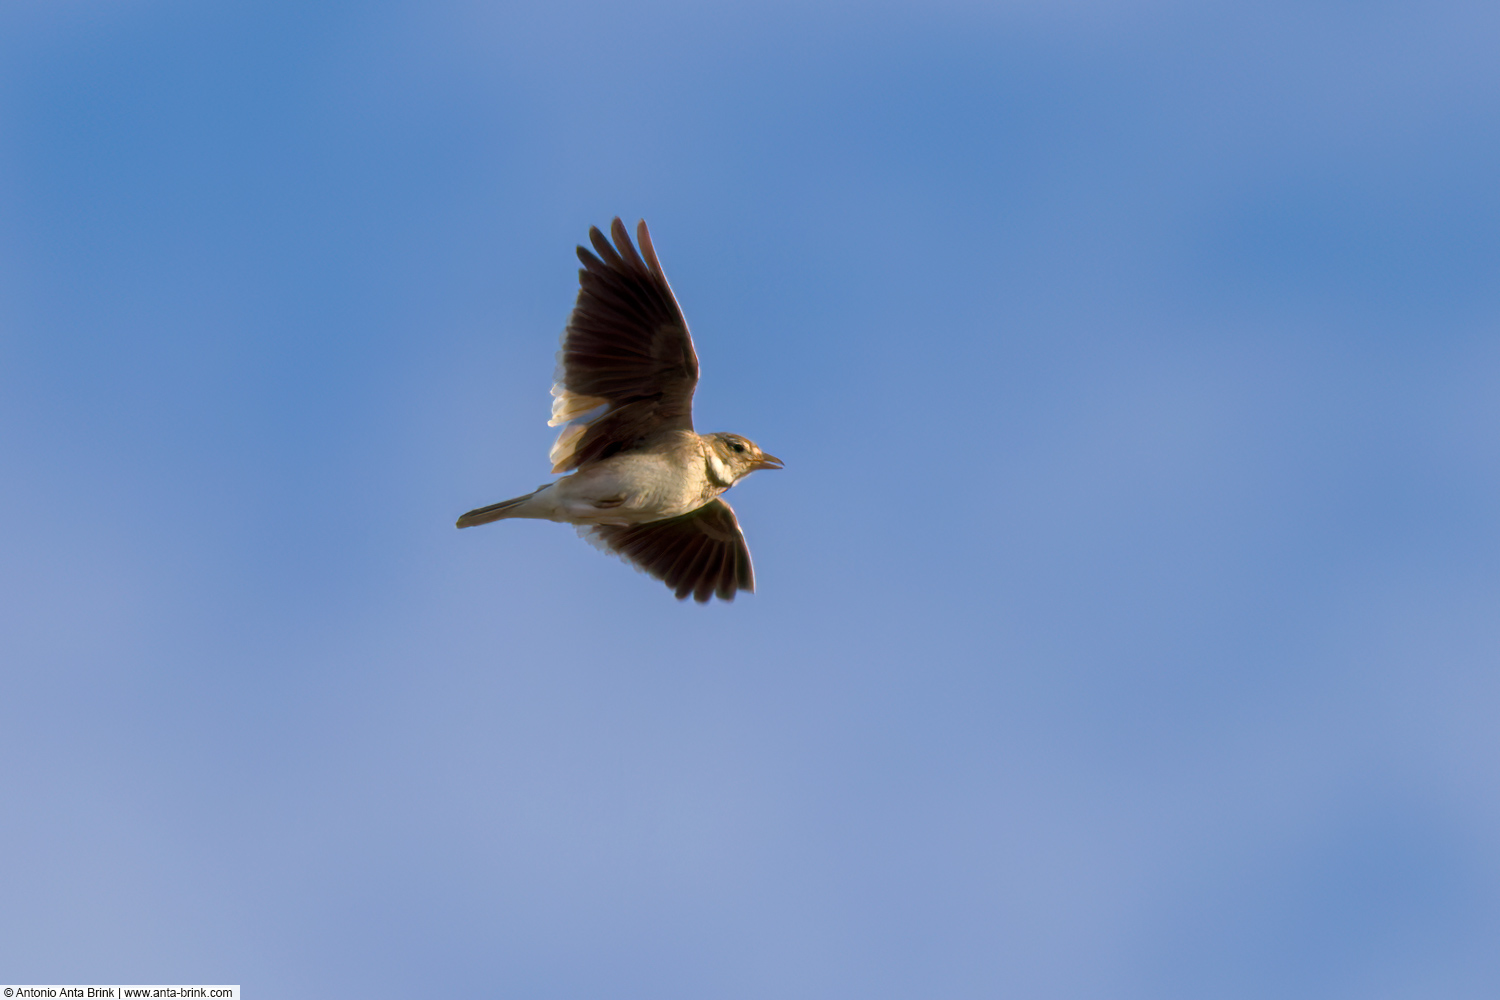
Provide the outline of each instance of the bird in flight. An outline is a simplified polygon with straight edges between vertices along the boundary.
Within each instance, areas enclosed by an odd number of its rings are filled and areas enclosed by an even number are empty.
[[[700,369],[689,330],[656,255],[644,220],[637,227],[638,253],[619,217],[612,224],[613,247],[596,226],[589,230],[594,252],[578,247],[580,291],[562,338],[550,426],[564,425],[549,454],[555,473],[573,472],[526,495],[469,511],[456,520],[460,529],[507,518],[544,519],[574,524],[585,539],[663,581],[680,598],[732,600],[737,592],[755,590],[750,554],[732,509],[719,496],[754,470],[783,468],[782,462],[739,434],[694,432],[691,409]]]

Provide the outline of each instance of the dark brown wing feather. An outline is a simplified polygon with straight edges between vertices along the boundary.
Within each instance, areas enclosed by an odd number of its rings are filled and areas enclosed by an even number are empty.
[[[700,369],[689,331],[651,244],[644,220],[637,231],[642,253],[636,251],[620,218],[612,222],[613,247],[597,228],[590,228],[590,240],[596,253],[578,247],[580,291],[563,338],[556,395],[569,396],[595,408],[604,400],[609,408],[585,426],[565,429],[554,452],[554,472],[563,472],[629,447],[642,437],[660,429],[692,429],[691,405]]]
[[[738,591],[754,592],[754,577],[749,551],[732,509],[724,501],[717,499],[694,511],[674,518],[624,527],[601,525],[583,530],[585,537],[598,546],[621,557],[669,586],[680,600],[692,595],[699,602],[706,602],[714,595],[729,602]]]

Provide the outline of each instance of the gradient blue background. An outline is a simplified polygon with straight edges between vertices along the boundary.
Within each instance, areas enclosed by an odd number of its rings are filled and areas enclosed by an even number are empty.
[[[251,997],[409,997],[418,986],[522,998],[1494,998],[1500,983],[1500,10],[1491,2],[1193,2],[249,3],[7,1],[0,10],[0,975],[12,982],[240,982]],[[699,344],[698,427],[745,433],[788,462],[732,492],[758,564],[759,594],[697,608],[547,522],[454,531],[455,515],[545,481],[553,352],[576,289],[574,245],[614,215],[647,218]]]

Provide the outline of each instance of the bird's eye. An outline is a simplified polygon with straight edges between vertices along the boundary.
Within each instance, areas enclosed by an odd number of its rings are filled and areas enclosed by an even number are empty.
[[[732,450],[737,453],[743,453],[745,450],[744,444],[732,441],[729,444]]]

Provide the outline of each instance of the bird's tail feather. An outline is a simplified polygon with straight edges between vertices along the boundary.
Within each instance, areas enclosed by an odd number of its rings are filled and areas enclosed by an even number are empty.
[[[469,511],[458,518],[456,525],[459,529],[483,524],[513,516],[512,511],[535,496],[535,492]]]

